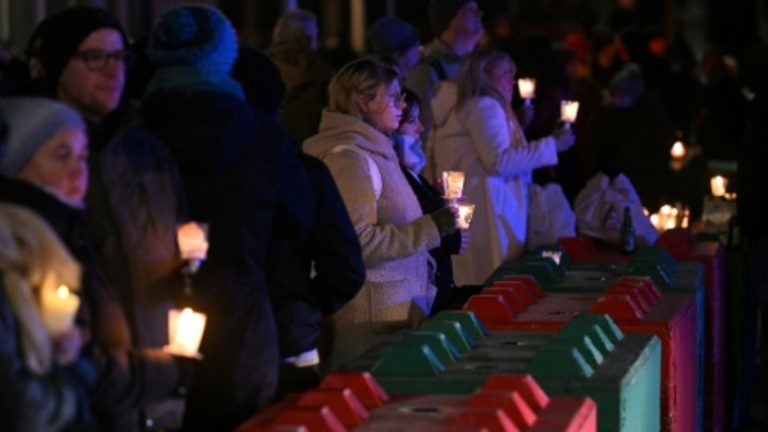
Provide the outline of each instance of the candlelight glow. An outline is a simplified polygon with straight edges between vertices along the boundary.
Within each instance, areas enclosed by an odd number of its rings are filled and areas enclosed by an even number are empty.
[[[458,228],[463,229],[467,229],[469,228],[473,213],[475,208],[475,204],[463,203],[458,206],[459,211],[459,215],[457,223]]]
[[[206,259],[209,245],[207,238],[207,229],[206,225],[195,222],[189,222],[179,226],[177,230],[177,242],[182,259],[189,260],[202,260]]]
[[[684,228],[688,228],[690,216],[690,210],[688,207],[684,207],[681,203],[678,203],[674,206],[666,204],[661,207],[658,212],[650,215],[650,220],[653,226],[660,232],[679,227]]]
[[[518,86],[520,97],[527,100],[535,96],[536,82],[535,78],[519,78],[518,81]]]
[[[726,193],[728,181],[725,177],[718,175],[710,179],[710,183],[712,195],[716,197],[725,197]]]
[[[672,158],[676,159],[680,159],[684,158],[687,152],[685,147],[681,141],[676,141],[673,145],[670,151]]]
[[[169,344],[162,349],[172,354],[187,357],[202,358],[198,351],[205,327],[207,318],[205,314],[196,312],[190,308],[184,308],[183,310],[173,309],[169,310],[168,317]]]
[[[78,296],[72,293],[70,289],[65,285],[61,285],[54,289],[51,287],[47,289],[43,289],[41,293],[41,310],[43,323],[51,336],[58,336],[67,332],[72,329],[74,322],[75,315],[80,304],[80,300]]]
[[[575,122],[576,120],[579,108],[579,102],[577,101],[565,100],[561,102],[561,120],[564,122],[569,124]]]
[[[454,199],[463,197],[463,188],[465,177],[464,172],[458,171],[443,171],[442,175],[444,191],[445,191],[445,198]]]

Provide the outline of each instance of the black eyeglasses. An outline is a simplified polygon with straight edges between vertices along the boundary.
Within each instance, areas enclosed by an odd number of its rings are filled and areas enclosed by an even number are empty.
[[[90,49],[76,52],[73,57],[78,58],[83,61],[87,69],[95,71],[104,69],[108,64],[110,60],[116,63],[124,65],[127,68],[131,66],[133,62],[134,56],[132,52],[124,50],[114,51],[110,52],[96,49]]]

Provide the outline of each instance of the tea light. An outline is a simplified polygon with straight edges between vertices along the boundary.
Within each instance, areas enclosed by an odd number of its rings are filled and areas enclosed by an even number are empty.
[[[520,97],[524,99],[525,102],[528,106],[531,102],[531,99],[535,96],[536,80],[533,78],[521,78],[517,81]]]
[[[183,310],[173,309],[169,310],[168,317],[169,345],[164,346],[163,350],[171,354],[186,357],[201,359],[202,355],[198,352],[207,319],[206,315],[195,311],[190,308],[184,308]]]
[[[207,224],[203,224],[196,222],[188,222],[177,227],[177,242],[182,259],[189,260],[189,265],[187,271],[192,273],[196,272],[200,265],[201,261],[206,259],[209,245],[207,238]]]
[[[469,228],[473,213],[475,208],[475,204],[463,203],[458,205],[459,214],[458,218],[457,223],[458,228],[463,229],[467,229]]]
[[[679,160],[685,157],[686,153],[686,151],[685,147],[681,141],[676,141],[673,145],[670,151],[670,153],[673,159],[678,160]]]
[[[443,171],[442,176],[445,193],[445,198],[452,199],[461,198],[463,193],[463,188],[465,176],[463,171]]]
[[[569,125],[575,122],[578,113],[579,107],[579,102],[570,100],[562,100],[561,103],[561,120],[567,124],[565,125]]]
[[[728,180],[724,177],[718,175],[710,179],[710,183],[712,195],[716,197],[724,197],[726,194]]]
[[[80,300],[78,296],[72,292],[66,285],[61,285],[55,289],[51,287],[42,290],[41,295],[41,308],[43,323],[51,336],[55,337],[63,334],[72,329],[76,312],[80,304]]]

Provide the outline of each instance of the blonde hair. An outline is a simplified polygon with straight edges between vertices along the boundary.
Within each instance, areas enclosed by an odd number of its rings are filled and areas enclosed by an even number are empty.
[[[329,98],[329,110],[355,116],[359,118],[362,117],[356,103],[356,98],[361,97],[371,99],[375,98],[380,85],[388,85],[399,79],[399,74],[396,68],[370,57],[365,57],[346,64],[331,80],[328,88]]]
[[[495,87],[490,79],[490,74],[495,67],[505,61],[509,62],[513,72],[517,67],[509,55],[501,51],[493,49],[478,49],[471,53],[462,60],[457,80],[458,98],[458,107],[471,98],[487,96],[498,100],[508,113],[511,114],[511,108],[500,92]]]

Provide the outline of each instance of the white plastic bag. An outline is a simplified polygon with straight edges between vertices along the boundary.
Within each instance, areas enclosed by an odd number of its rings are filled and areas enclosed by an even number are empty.
[[[539,246],[555,244],[560,237],[575,237],[576,217],[559,184],[555,183],[550,183],[543,187],[532,183],[529,188],[529,204],[527,238],[527,244],[529,249]]]
[[[580,192],[575,200],[574,207],[577,223],[578,233],[617,244],[619,240],[624,207],[628,205],[630,209],[637,239],[643,239],[646,244],[653,244],[659,236],[657,231],[643,211],[643,206],[637,193],[629,179],[621,173],[611,181],[605,174],[599,173],[592,178]]]

